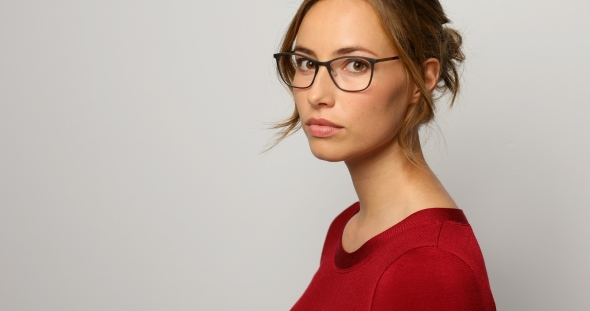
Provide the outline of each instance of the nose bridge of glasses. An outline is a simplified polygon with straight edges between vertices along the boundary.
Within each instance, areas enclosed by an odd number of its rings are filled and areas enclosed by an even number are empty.
[[[331,80],[333,80],[334,70],[335,69],[331,68],[331,61],[322,62],[316,61],[316,69],[314,81],[318,79],[318,75],[320,75],[320,71],[322,67],[325,67],[327,73]]]

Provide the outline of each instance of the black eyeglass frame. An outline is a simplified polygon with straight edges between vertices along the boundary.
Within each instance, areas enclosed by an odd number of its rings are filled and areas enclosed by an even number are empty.
[[[290,87],[295,88],[303,89],[308,88],[312,86],[319,70],[320,66],[323,66],[327,68],[329,75],[333,82],[337,87],[339,89],[346,92],[360,92],[366,90],[371,84],[373,76],[375,64],[381,62],[395,60],[399,59],[399,56],[377,59],[367,57],[359,56],[344,56],[332,59],[332,60],[321,62],[312,58],[308,56],[292,52],[282,52],[273,54],[273,56],[276,60],[277,64],[277,68],[279,75],[285,84]],[[332,75],[332,71],[330,66],[332,62],[345,58],[360,59],[365,60],[371,64],[371,75],[368,83],[366,87],[362,89],[358,90],[347,90],[340,87]],[[281,56],[297,56],[302,57],[311,61],[317,66],[315,70],[313,78],[308,86],[304,87],[300,87],[294,86],[287,81],[281,68],[280,59]]]

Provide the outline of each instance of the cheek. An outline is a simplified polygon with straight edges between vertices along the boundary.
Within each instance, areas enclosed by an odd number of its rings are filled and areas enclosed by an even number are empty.
[[[301,128],[305,134],[309,139],[309,136],[306,128],[303,123],[309,118],[310,110],[305,97],[301,95],[304,92],[293,92],[293,97],[295,108],[299,117],[299,121],[301,126]]]
[[[295,89],[293,92],[293,98],[295,106],[300,116],[300,118],[305,117],[307,112],[309,109],[309,104],[307,103],[307,99],[305,94],[305,90],[301,90]]]
[[[408,98],[406,94],[406,88],[402,85],[395,85],[394,87],[374,89],[372,94],[367,94],[373,96],[368,96],[363,100],[364,104],[359,105],[361,109],[357,109],[357,120],[360,132],[367,140],[382,139],[389,139],[396,136],[402,124],[408,104]]]
[[[297,109],[299,110],[301,109],[304,102],[305,98],[303,95],[303,91],[302,93],[301,91],[296,89],[296,90],[293,91],[293,99],[295,103]]]

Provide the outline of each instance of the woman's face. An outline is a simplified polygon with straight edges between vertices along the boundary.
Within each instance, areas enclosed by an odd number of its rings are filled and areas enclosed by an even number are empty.
[[[359,92],[346,92],[339,89],[331,79],[325,67],[321,66],[312,86],[305,89],[293,89],[295,101],[300,116],[303,129],[308,139],[312,153],[318,158],[329,161],[345,161],[363,158],[394,146],[406,110],[411,101],[416,101],[415,95],[410,96],[407,76],[399,59],[375,64],[372,82],[366,90]],[[357,0],[325,0],[317,3],[311,8],[303,20],[298,33],[295,51],[320,61],[326,61],[345,55],[362,56],[378,59],[391,57],[399,55],[391,47],[385,33],[380,27],[379,20],[368,3]],[[337,126],[323,126],[322,121],[328,121]],[[344,49],[348,49],[344,55],[340,53]]]

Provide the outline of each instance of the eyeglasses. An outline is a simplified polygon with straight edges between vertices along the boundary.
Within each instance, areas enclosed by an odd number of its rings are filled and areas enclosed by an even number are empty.
[[[307,56],[291,52],[282,52],[273,55],[276,60],[279,74],[286,85],[295,88],[307,88],[311,86],[314,81],[320,66],[326,67],[332,80],[339,89],[348,92],[359,92],[368,88],[373,78],[374,67],[376,63],[400,59],[398,56],[379,59],[357,56],[345,56],[336,58],[325,62],[321,62]]]

